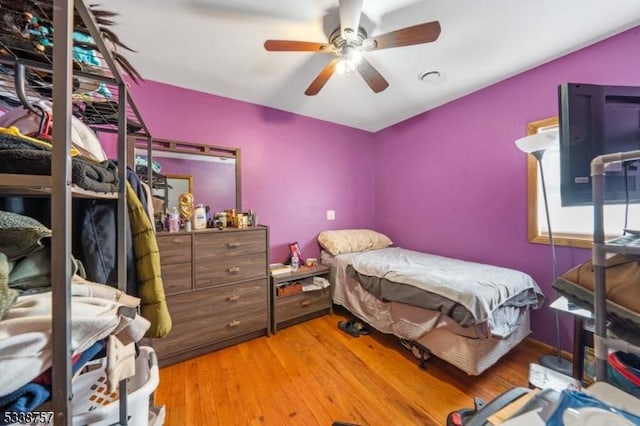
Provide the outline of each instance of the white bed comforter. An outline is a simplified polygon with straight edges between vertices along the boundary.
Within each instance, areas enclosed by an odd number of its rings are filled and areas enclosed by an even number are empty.
[[[529,275],[516,270],[454,259],[395,247],[364,252],[351,259],[352,267],[360,274],[384,279],[391,282],[409,285],[443,297],[462,305],[474,316],[476,324],[488,321],[495,309],[504,305],[539,307],[545,298],[537,284]]]

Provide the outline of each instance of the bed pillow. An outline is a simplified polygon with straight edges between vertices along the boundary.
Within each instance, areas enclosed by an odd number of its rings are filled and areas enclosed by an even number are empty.
[[[323,231],[318,236],[318,241],[321,247],[335,257],[337,254],[362,251],[374,249],[386,248],[392,244],[392,241],[384,234],[368,229],[346,229],[342,230]]]

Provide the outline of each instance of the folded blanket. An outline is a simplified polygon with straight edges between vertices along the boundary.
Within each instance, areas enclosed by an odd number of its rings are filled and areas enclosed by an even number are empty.
[[[52,155],[51,150],[47,147],[10,134],[0,134],[0,173],[47,175],[51,175],[51,161]],[[117,168],[110,160],[99,163],[92,162],[79,157],[73,157],[71,166],[72,182],[82,188],[98,192],[114,192],[118,190]]]
[[[23,412],[21,413],[31,412],[35,410],[42,404],[50,398],[50,389],[43,385],[35,383],[28,383],[17,390],[7,395],[0,398],[0,411],[5,412]],[[11,424],[0,418],[0,425]]]
[[[30,217],[10,212],[0,210],[0,251],[4,252],[10,261],[27,255],[43,248],[43,239],[51,236],[51,230],[36,220]]]
[[[0,397],[0,412],[30,412],[35,410],[42,404],[49,399],[52,381],[51,374],[51,368],[38,377],[32,382],[28,383],[17,390],[7,395]],[[85,351],[75,356],[72,361],[72,373],[74,374],[82,368],[87,362],[91,360],[103,349],[105,345],[103,341],[98,341]],[[8,424],[0,418],[0,425]]]
[[[6,254],[9,287],[21,291],[43,291],[51,286],[51,263],[50,244],[51,230],[46,227],[36,220],[30,217],[0,210],[0,252]],[[71,257],[71,263],[72,273],[87,276],[80,262]]]
[[[0,320],[4,315],[4,314],[12,305],[15,301],[18,295],[17,291],[8,287],[9,268],[9,264],[6,255],[0,251]]]
[[[6,395],[20,388],[51,367],[52,361],[51,345],[52,341],[51,320],[51,292],[19,297],[0,323],[0,369],[2,376],[0,383],[0,396]],[[119,305],[110,301],[95,298],[73,297],[71,303],[71,340],[69,349],[75,354],[84,351],[97,341],[106,338],[119,324],[120,318],[117,312]]]

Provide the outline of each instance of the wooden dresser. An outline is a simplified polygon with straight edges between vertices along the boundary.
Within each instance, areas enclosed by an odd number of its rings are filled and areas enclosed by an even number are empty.
[[[184,360],[232,344],[270,333],[270,296],[268,274],[268,227],[258,226],[246,229],[209,229],[200,231],[157,234],[165,292],[173,324],[172,330],[168,336],[152,341],[162,366]]]

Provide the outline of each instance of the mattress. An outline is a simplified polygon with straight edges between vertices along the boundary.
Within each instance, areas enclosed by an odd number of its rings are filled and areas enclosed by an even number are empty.
[[[344,307],[357,317],[366,322],[380,332],[394,335],[400,338],[416,342],[430,350],[436,356],[450,363],[470,375],[479,375],[520,342],[530,333],[529,314],[528,309],[509,307],[497,310],[494,320],[466,327],[460,326],[457,322],[438,311],[430,310],[399,302],[384,302],[366,291],[346,270],[351,260],[360,253],[346,253],[334,257],[323,251],[321,255],[321,262],[331,268],[330,276],[334,303]]]
[[[538,308],[544,300],[544,296],[537,284],[529,275],[517,270],[419,252],[398,247],[389,247],[384,249],[368,250],[353,258],[348,270],[368,291],[381,300],[400,302],[442,312],[464,326],[488,321],[492,313],[499,307],[508,306]]]
[[[470,375],[479,375],[494,364],[503,356],[516,346],[531,333],[528,309],[523,315],[518,327],[506,338],[491,337],[487,339],[473,339],[454,334],[444,329],[437,328],[426,334],[416,341],[430,350],[435,356],[448,362]]]
[[[517,306],[504,306],[494,310],[487,321],[462,327],[458,322],[436,310],[431,310],[400,302],[382,301],[369,292],[346,271],[354,259],[361,254],[358,252],[341,254],[337,256],[333,256],[323,251],[321,255],[321,262],[331,267],[331,277],[334,303],[346,307],[357,316],[375,318],[379,331],[394,334],[404,339],[415,340],[435,327],[446,329],[457,335],[475,338],[485,338],[492,337],[503,338],[507,337],[519,327],[527,310],[526,308]]]

